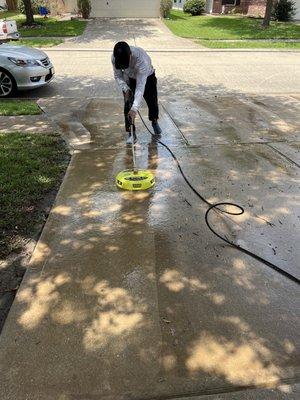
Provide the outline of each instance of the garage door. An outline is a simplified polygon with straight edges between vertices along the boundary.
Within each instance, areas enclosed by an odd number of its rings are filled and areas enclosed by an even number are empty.
[[[159,17],[160,0],[91,0],[92,6],[91,17],[124,17],[128,18],[147,17]]]

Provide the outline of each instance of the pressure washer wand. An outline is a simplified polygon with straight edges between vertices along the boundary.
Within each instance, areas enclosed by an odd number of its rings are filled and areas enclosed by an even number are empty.
[[[135,128],[134,124],[131,123],[130,127],[131,131],[132,145],[132,151],[133,165],[133,169],[134,173],[137,173],[138,171],[136,166],[136,162],[135,145],[134,141],[135,137]]]

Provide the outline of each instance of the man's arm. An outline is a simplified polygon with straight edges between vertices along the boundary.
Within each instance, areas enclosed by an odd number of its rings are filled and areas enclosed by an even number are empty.
[[[114,77],[117,83],[123,92],[125,93],[129,90],[130,90],[129,86],[127,84],[124,79],[122,71],[115,68],[115,66],[113,58],[112,57],[112,62],[114,74]]]
[[[138,59],[137,61],[136,68],[138,72],[137,71],[136,82],[136,86],[134,100],[131,110],[135,112],[136,113],[140,107],[142,102],[142,99],[144,94],[146,82],[147,82],[149,67],[146,62],[142,59]]]

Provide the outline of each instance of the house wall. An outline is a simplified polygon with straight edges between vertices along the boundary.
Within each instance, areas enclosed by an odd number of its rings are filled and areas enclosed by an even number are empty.
[[[296,16],[295,14],[294,19],[300,20],[300,0],[294,0],[296,9]]]
[[[259,15],[263,15],[265,10],[266,0],[240,0],[240,4],[238,5],[225,5],[224,9],[226,14],[227,13],[231,12],[229,11],[235,10],[235,12],[245,14],[258,16]],[[223,7],[222,3],[225,3],[221,0],[214,0],[213,7],[213,13],[221,13]]]
[[[67,13],[69,12],[76,13],[77,11],[77,0],[52,0],[48,3],[50,3],[50,8],[51,14],[55,15],[63,13]]]
[[[260,16],[264,16],[265,12],[266,4],[266,0],[252,0],[248,1],[249,4],[248,9],[248,13],[249,15]]]
[[[67,12],[77,12],[77,0],[64,0],[64,2]],[[63,0],[59,0],[57,1],[61,1]]]
[[[173,0],[173,8],[176,9],[183,9],[184,4],[186,0]]]
[[[224,12],[227,13],[234,9],[237,11],[235,12],[246,14],[247,12],[247,7],[246,2],[247,4],[248,0],[241,0],[239,5],[235,6],[236,5],[224,5]],[[222,13],[223,5],[223,1],[221,0],[214,0],[212,13],[216,13],[218,14]]]

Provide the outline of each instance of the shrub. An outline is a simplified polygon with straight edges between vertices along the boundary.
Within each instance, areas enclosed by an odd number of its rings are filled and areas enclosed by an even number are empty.
[[[83,16],[81,17],[85,19],[89,18],[91,10],[91,1],[89,0],[77,0],[78,12]]]
[[[183,10],[185,13],[189,13],[194,16],[203,14],[205,11],[205,0],[187,0],[184,5]]]
[[[171,10],[173,5],[173,1],[171,0],[161,0],[160,7],[161,14],[163,18],[166,18]]]
[[[296,11],[295,2],[291,0],[278,0],[274,6],[273,13],[273,18],[278,21],[290,21],[296,13]]]
[[[35,15],[39,14],[38,8],[41,6],[47,7],[48,8],[47,4],[47,0],[31,0],[32,10]],[[17,6],[19,11],[23,14],[25,15],[25,7],[23,1],[24,0],[18,0]]]

